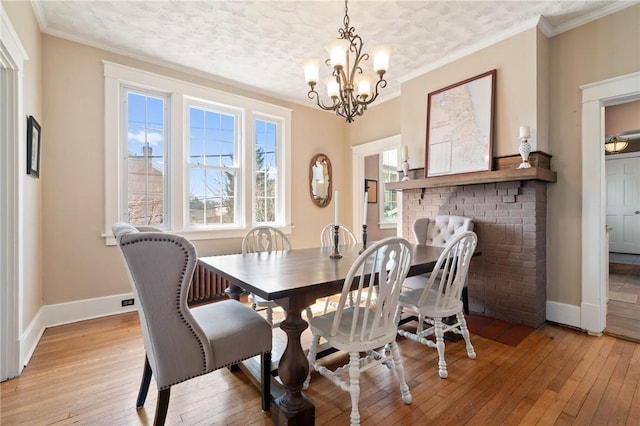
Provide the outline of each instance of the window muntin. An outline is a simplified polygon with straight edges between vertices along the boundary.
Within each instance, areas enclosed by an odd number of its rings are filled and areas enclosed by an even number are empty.
[[[126,171],[124,192],[126,209],[123,213],[124,220],[134,225],[147,225],[162,226],[166,224],[167,202],[167,146],[168,136],[166,114],[169,99],[164,94],[133,89],[125,86],[123,89],[125,133]]]
[[[396,223],[397,219],[398,207],[397,192],[395,191],[386,190],[386,183],[393,182],[397,182],[399,178],[397,170],[398,168],[398,149],[391,149],[383,152],[380,156],[380,175],[383,183],[382,188],[382,199],[380,215],[380,223]]]

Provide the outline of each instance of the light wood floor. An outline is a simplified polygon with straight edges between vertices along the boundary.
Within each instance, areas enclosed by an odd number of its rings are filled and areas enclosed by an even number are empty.
[[[502,425],[511,424],[568,425],[640,424],[640,344],[607,336],[595,337],[563,327],[545,325],[532,333],[516,348],[477,336],[471,336],[477,355],[476,361],[467,359],[463,342],[447,343],[449,378],[445,380],[438,378],[436,351],[402,338],[398,338],[413,399],[412,405],[403,405],[395,375],[383,366],[367,371],[361,382],[361,414],[364,425]],[[137,412],[134,406],[143,364],[144,353],[137,314],[131,313],[51,328],[45,332],[30,363],[21,376],[1,384],[1,425],[146,425],[152,422],[156,397],[153,380],[145,407]],[[241,372],[223,370],[173,386],[167,423],[184,425],[271,424],[269,414],[261,413],[258,391]],[[308,395],[316,405],[316,425],[348,425],[350,403],[348,395],[314,373]],[[327,358],[327,363],[346,360],[341,354]]]
[[[618,300],[610,300],[607,304],[606,333],[619,337],[625,338],[640,342],[640,266],[622,265],[618,265],[617,269],[612,267],[609,276],[609,290],[617,292],[621,295],[626,296],[635,296],[635,303],[633,303],[633,297],[624,301]]]

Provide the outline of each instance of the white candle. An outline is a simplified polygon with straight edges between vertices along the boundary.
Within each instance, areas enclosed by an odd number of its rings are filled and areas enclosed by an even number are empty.
[[[363,214],[363,225],[365,225],[367,224],[367,220],[368,200],[368,191],[365,191],[364,195]]]
[[[335,208],[334,215],[334,224],[335,226],[339,225],[339,192],[336,190],[334,193]]]
[[[404,161],[408,160],[408,145],[407,147],[406,145],[402,147],[402,160]]]
[[[528,126],[520,126],[519,131],[519,138],[521,139],[530,138],[530,127]]]

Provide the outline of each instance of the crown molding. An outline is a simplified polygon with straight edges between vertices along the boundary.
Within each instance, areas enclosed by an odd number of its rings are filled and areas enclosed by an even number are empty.
[[[537,28],[548,38],[552,37],[554,33],[554,31],[553,27],[544,16],[540,15],[539,15],[537,24]]]
[[[622,0],[620,1],[616,1],[610,4],[592,12],[552,28],[551,35],[547,37],[552,37],[604,17],[640,3],[638,0]]]
[[[44,10],[42,6],[41,1],[31,0],[30,2],[33,10],[41,32],[48,26],[48,22]]]

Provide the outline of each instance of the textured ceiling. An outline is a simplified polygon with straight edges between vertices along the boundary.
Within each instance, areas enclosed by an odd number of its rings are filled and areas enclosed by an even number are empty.
[[[245,1],[241,0],[191,1],[44,1],[33,0],[33,4],[42,30],[50,34],[140,58],[209,74],[215,79],[302,104],[310,104],[303,74],[303,63],[308,57],[327,58],[323,46],[331,39],[337,37],[344,17],[344,1]],[[543,29],[551,35],[621,9],[638,2],[622,1],[382,1],[353,0],[349,2],[349,21],[364,41],[364,51],[369,51],[379,43],[389,44],[393,50],[387,75],[388,85],[384,92],[387,98],[399,94],[400,82],[513,34],[534,26],[543,15]],[[324,97],[324,86],[318,89]]]

